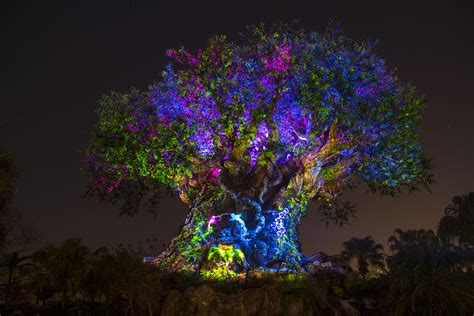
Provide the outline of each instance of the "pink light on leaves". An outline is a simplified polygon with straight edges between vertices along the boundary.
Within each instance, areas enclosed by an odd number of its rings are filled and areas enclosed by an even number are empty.
[[[291,47],[287,45],[275,46],[275,53],[272,55],[264,57],[265,69],[273,71],[276,71],[280,73],[286,71],[290,67],[291,61]]]

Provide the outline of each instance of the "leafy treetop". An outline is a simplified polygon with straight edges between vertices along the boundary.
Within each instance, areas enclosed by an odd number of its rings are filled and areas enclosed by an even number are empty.
[[[152,85],[147,92],[131,91],[124,93],[113,92],[103,97],[98,112],[100,120],[88,150],[87,168],[91,176],[88,192],[115,202],[123,202],[124,211],[134,212],[143,198],[155,202],[158,192],[178,190],[184,202],[192,203],[192,193],[224,184],[229,187],[240,179],[255,179],[273,166],[292,165],[300,177],[300,190],[307,199],[318,197],[328,201],[338,195],[344,186],[358,179],[365,181],[372,190],[387,194],[395,194],[405,189],[410,191],[429,182],[429,161],[424,157],[419,142],[420,123],[424,102],[411,85],[403,84],[375,53],[373,44],[352,42],[335,27],[321,34],[279,25],[270,28],[260,25],[252,27],[236,42],[220,34],[210,38],[206,48],[193,53],[183,48],[167,50],[167,55],[173,60],[162,73],[162,80]]]

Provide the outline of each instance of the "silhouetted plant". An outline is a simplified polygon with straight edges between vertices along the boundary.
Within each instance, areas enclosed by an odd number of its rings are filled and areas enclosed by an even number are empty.
[[[369,267],[373,266],[372,267],[380,269],[384,269],[385,266],[383,250],[383,246],[380,244],[378,244],[374,241],[372,236],[367,236],[363,238],[352,238],[348,241],[343,244],[344,249],[341,253],[342,260],[350,261],[354,260],[357,266],[357,269],[361,276],[365,276],[369,271]]]
[[[454,248],[449,245],[443,245],[432,231],[418,230],[404,231],[398,230],[397,243],[393,237],[391,242],[396,244],[396,253],[387,260],[390,271],[390,298],[393,304],[395,315],[464,315],[474,307],[474,296],[459,286],[460,276],[459,267],[465,258],[458,248]],[[464,274],[464,278],[473,276]]]
[[[470,247],[474,248],[474,192],[470,192],[464,195],[453,197],[451,204],[446,207],[444,216],[440,219],[438,227],[438,234],[443,241],[446,242],[455,243],[463,247]]]

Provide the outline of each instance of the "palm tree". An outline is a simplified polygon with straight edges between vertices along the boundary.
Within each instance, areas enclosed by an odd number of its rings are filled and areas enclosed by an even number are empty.
[[[12,189],[11,185],[16,176],[16,169],[12,160],[10,156],[0,151],[0,211],[4,210],[10,201],[12,196]]]
[[[445,214],[441,219],[438,225],[438,234],[443,241],[457,244],[464,248],[467,247],[474,247],[474,192],[470,192],[464,195],[453,197],[452,202],[445,209]]]
[[[49,252],[42,249],[35,252],[31,256],[31,265],[28,271],[28,276],[30,280],[29,286],[32,291],[36,293],[36,303],[37,305],[41,299],[43,307],[45,306],[46,300],[52,296],[55,291],[56,293],[57,285],[54,281],[53,276],[51,269],[52,263],[52,259]]]
[[[77,292],[82,279],[85,273],[86,263],[90,250],[82,244],[80,239],[68,239],[58,246],[47,246],[40,250],[36,256],[41,259],[40,262],[46,274],[48,274],[55,288],[59,289],[62,293],[63,302],[62,303],[64,311],[66,311],[68,302],[68,294],[75,298]]]
[[[385,265],[384,261],[383,246],[380,244],[376,244],[372,236],[367,236],[363,238],[352,238],[348,241],[344,242],[344,249],[341,253],[341,257],[350,262],[353,260],[355,260],[357,264],[357,269],[361,276],[365,276],[369,271],[370,266],[379,268],[384,269]]]
[[[406,231],[396,230],[398,237],[392,236],[388,239],[395,254],[387,259],[390,275],[390,282],[389,296],[394,308],[395,315],[463,315],[473,307],[474,296],[460,286],[469,278],[468,274],[460,272],[459,268],[465,258],[459,248],[442,244],[436,235],[430,230],[410,230]]]
[[[107,248],[103,247],[98,249],[91,253],[86,263],[86,269],[79,286],[82,297],[86,300],[90,300],[90,302],[101,301],[103,297],[107,297],[110,291],[110,273],[108,273],[112,265],[112,255]]]
[[[141,250],[136,250],[132,248],[121,245],[113,253],[111,265],[108,270],[109,275],[111,294],[113,296],[123,298],[127,301],[127,306],[124,315],[135,315],[135,307],[142,291],[142,278],[144,270],[143,254]]]
[[[395,253],[401,249],[410,246],[415,246],[421,243],[428,243],[426,244],[438,243],[438,238],[434,232],[430,228],[429,230],[421,229],[413,229],[403,230],[398,227],[395,231],[396,235],[393,235],[388,238],[388,242],[390,246],[390,252]]]
[[[22,275],[22,271],[29,265],[28,261],[30,257],[20,255],[20,252],[12,252],[14,253],[4,254],[1,261],[1,265],[7,269],[7,279],[5,285],[4,283],[5,288],[5,292],[4,301],[8,304],[13,286],[17,283],[17,279]]]
[[[13,190],[12,189],[12,184],[17,174],[15,166],[10,156],[0,151],[0,250],[2,250],[5,245],[7,234],[8,228],[7,217],[6,219],[8,205],[11,202]]]
[[[153,265],[147,264],[142,264],[142,271],[141,280],[137,297],[137,301],[141,306],[145,306],[148,311],[149,316],[153,316],[159,310],[160,304],[164,294],[162,281],[162,277],[157,267]]]

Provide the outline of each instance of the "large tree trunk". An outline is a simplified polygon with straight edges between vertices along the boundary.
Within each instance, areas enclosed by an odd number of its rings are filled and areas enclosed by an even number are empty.
[[[211,247],[230,246],[243,252],[245,256],[240,269],[273,268],[283,270],[298,270],[303,257],[298,240],[297,229],[301,214],[300,209],[296,211],[288,206],[281,209],[263,209],[260,203],[247,199],[239,199],[240,205],[238,211],[228,212],[217,212],[212,215],[204,214],[193,209],[189,212],[181,231],[168,247],[154,262],[166,269],[174,271],[185,269],[194,271],[198,271],[207,260],[207,252]]]
[[[233,270],[274,268],[283,271],[299,271],[303,257],[297,234],[297,226],[306,209],[307,197],[315,194],[304,189],[316,187],[313,182],[319,172],[319,168],[305,169],[301,160],[291,160],[278,163],[271,161],[265,165],[255,166],[250,172],[236,160],[232,162],[226,161],[218,179],[204,187],[202,183],[209,180],[208,175],[204,178],[196,177],[187,182],[195,185],[200,190],[186,191],[181,198],[187,203],[193,202],[181,231],[164,252],[153,261],[165,270],[176,271],[185,270],[198,271],[207,264],[209,250],[214,247],[233,251],[237,249],[245,254],[239,268],[232,264]]]

